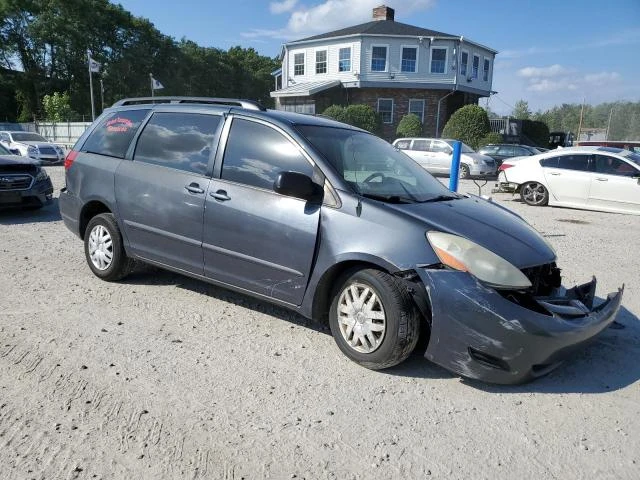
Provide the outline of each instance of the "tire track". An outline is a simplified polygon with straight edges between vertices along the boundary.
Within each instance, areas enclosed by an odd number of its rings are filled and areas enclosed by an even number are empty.
[[[4,378],[13,378],[20,388],[31,392],[29,409],[20,408],[12,400],[2,400],[0,412],[0,444],[4,453],[0,453],[16,476],[39,473],[40,478],[85,478],[91,469],[78,465],[79,456],[76,450],[91,451],[94,447],[85,444],[77,433],[79,429],[86,435],[99,435],[104,450],[96,453],[107,457],[110,462],[124,467],[145,461],[147,469],[172,478],[219,478],[227,476],[229,465],[213,465],[216,456],[206,443],[195,438],[210,439],[208,435],[167,424],[167,417],[153,415],[143,404],[107,387],[99,385],[81,372],[68,372],[61,365],[65,362],[49,352],[38,351],[36,346],[26,346],[12,338],[4,338],[0,331],[0,372]],[[49,405],[54,405],[63,419],[53,421],[41,412]],[[63,441],[57,439],[64,434],[69,437]],[[106,472],[94,472],[100,476]]]

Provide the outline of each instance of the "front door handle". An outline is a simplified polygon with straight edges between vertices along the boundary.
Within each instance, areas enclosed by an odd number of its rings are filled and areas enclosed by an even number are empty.
[[[557,172],[550,172],[550,175],[557,176],[561,175],[561,173]]]
[[[596,180],[598,181],[602,181],[604,182],[609,180],[607,178],[597,177]]]
[[[231,199],[227,194],[227,192],[223,190],[219,190],[215,192],[210,192],[210,195],[217,200],[224,201],[230,200]]]
[[[204,191],[197,183],[194,182],[184,187],[186,188],[185,189],[191,193],[197,194],[201,194],[205,192]]]

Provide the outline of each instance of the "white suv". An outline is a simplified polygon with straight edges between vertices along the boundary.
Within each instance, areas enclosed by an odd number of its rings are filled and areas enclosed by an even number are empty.
[[[11,151],[23,156],[38,160],[43,164],[63,164],[65,153],[61,147],[49,141],[37,133],[21,131],[0,131],[0,143]]]
[[[452,160],[453,144],[456,140],[448,139],[418,138],[398,138],[392,144],[405,153],[432,174],[450,174]],[[496,174],[497,166],[493,158],[476,152],[462,142],[459,175],[461,179],[471,176],[487,176]]]

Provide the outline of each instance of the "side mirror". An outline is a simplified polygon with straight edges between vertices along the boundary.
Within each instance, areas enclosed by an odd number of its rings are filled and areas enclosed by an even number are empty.
[[[451,147],[447,147],[446,152],[449,156],[450,155],[453,153],[453,149]]]
[[[310,200],[319,193],[322,189],[317,185],[306,175],[296,172],[286,171],[278,174],[273,186],[274,192],[284,195],[305,200]]]

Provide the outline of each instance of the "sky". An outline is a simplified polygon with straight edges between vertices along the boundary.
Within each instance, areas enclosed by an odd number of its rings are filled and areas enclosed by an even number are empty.
[[[373,7],[384,3],[395,9],[396,21],[455,35],[460,35],[498,51],[494,67],[493,90],[499,92],[490,98],[489,107],[498,114],[508,115],[518,100],[526,100],[533,112],[565,103],[585,103],[593,105],[614,101],[640,101],[640,0],[519,0],[510,2],[497,0],[253,0],[111,0],[137,16],[146,17],[163,33],[178,40],[184,37],[203,46],[227,49],[233,46],[252,47],[261,55],[276,57],[286,42],[370,21]],[[486,106],[486,99],[481,99],[480,105]]]

